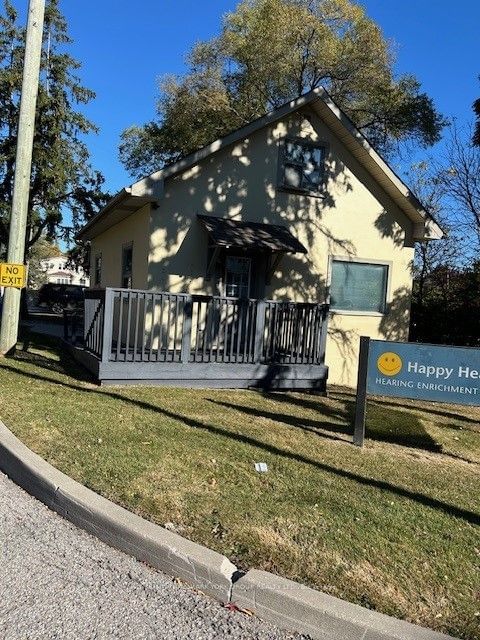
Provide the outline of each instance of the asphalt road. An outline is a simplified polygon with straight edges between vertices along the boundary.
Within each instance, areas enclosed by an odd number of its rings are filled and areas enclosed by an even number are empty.
[[[42,639],[80,640],[120,638],[124,640],[157,639],[203,640],[220,638],[269,639],[306,638],[280,631],[255,618],[223,608],[220,604],[177,583],[168,577],[107,546],[69,523],[27,494],[0,472],[0,639],[5,640],[25,640]]]

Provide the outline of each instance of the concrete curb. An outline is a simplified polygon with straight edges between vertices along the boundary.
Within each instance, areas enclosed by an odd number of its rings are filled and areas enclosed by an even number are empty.
[[[186,539],[157,525],[151,523],[104,498],[65,475],[29,449],[9,431],[0,420],[0,469],[16,483],[49,507],[71,522],[99,538],[106,543],[170,575],[181,578],[197,588],[219,600],[227,603],[230,599],[233,575],[238,569],[225,556]]]
[[[284,628],[309,634],[314,638],[325,640],[456,640],[451,637],[364,608],[333,597],[300,584],[263,571],[251,570],[239,578],[237,568],[224,556],[145,520],[95,493],[56,469],[27,447],[0,421],[0,469],[18,485],[65,518],[108,544],[169,575],[181,578],[193,586],[223,602],[234,602],[237,606],[251,610],[261,618]]]
[[[339,599],[278,576],[259,570],[250,570],[233,585],[232,600],[239,607],[250,609],[261,618],[284,628],[309,634],[314,638],[325,640],[454,640],[452,637],[403,621],[388,616]]]

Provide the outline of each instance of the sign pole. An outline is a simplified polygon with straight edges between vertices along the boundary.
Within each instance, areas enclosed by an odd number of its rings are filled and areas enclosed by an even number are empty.
[[[353,442],[356,446],[363,447],[365,435],[366,402],[367,390],[367,376],[369,352],[370,341],[369,337],[362,336],[360,339],[359,362],[358,371],[354,429]]]
[[[28,210],[36,105],[38,91],[40,64],[41,58],[45,0],[30,0],[27,26],[23,75],[18,131],[14,183],[7,259],[9,263],[23,264],[25,256],[25,240]],[[8,287],[5,291],[4,296],[0,337],[0,354],[4,355],[13,349],[17,343],[20,308],[21,289]]]

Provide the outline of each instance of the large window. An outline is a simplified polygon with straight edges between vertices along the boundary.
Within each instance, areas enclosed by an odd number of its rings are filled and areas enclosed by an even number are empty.
[[[225,295],[231,297],[249,298],[250,293],[250,283],[251,259],[247,257],[243,257],[227,256],[225,260]]]
[[[122,247],[122,267],[121,288],[132,288],[132,275],[133,253],[133,244],[131,243]]]
[[[296,139],[286,139],[284,143],[282,156],[280,183],[283,188],[318,194],[322,190],[324,174],[325,147],[312,142]]]
[[[332,263],[330,293],[330,305],[332,310],[371,312],[384,313],[386,305],[388,273],[388,266],[383,264],[377,264],[345,261],[333,259]]]

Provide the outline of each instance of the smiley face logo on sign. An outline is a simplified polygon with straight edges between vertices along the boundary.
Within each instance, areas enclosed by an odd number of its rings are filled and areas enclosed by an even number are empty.
[[[393,352],[385,352],[378,357],[377,364],[378,370],[383,374],[389,376],[393,376],[398,374],[401,370],[403,365],[402,360],[399,355]]]

